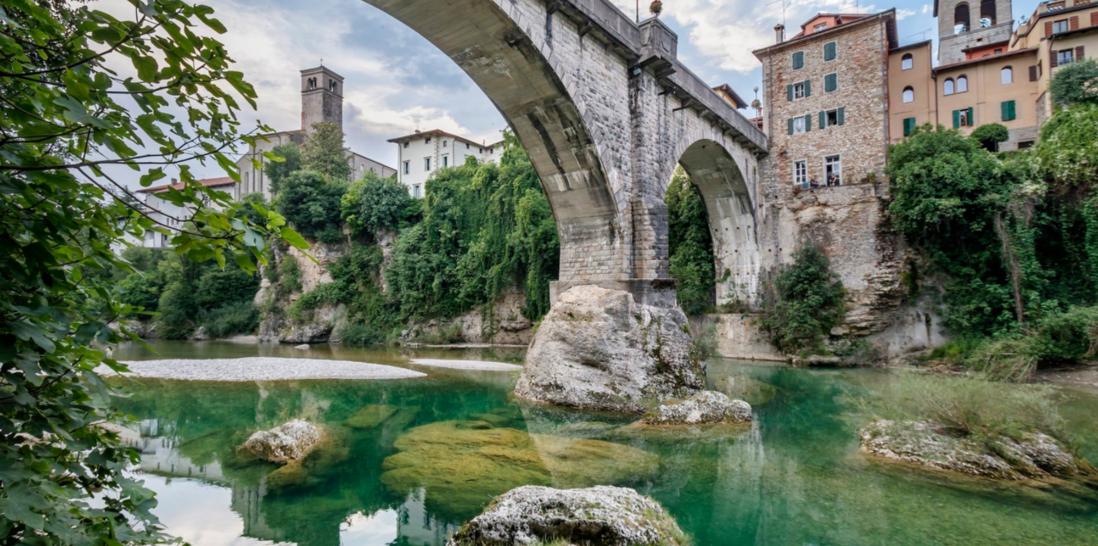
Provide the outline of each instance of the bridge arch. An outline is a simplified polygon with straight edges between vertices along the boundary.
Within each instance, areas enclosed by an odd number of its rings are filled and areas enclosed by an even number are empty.
[[[601,78],[620,79],[622,117],[602,116],[593,128],[586,116],[592,109],[587,102],[608,100],[591,89],[592,66],[574,62],[575,55],[585,55],[591,49],[606,49],[606,44],[586,43],[582,30],[563,17],[556,17],[545,3],[533,0],[364,0],[415,30],[457,63],[498,108],[528,153],[553,209],[560,239],[560,280],[570,284],[617,279],[625,261],[623,230],[619,220],[624,195],[628,190],[628,144],[613,150],[605,134],[629,135],[626,94],[628,66],[600,67]]]
[[[692,141],[683,139],[675,149],[676,164],[681,165],[699,191],[706,206],[714,254],[716,281],[716,301],[718,305],[735,302],[750,305],[756,304],[759,283],[760,260],[754,191],[748,180],[748,176],[754,177],[755,163],[744,156],[739,163],[735,156],[739,149],[729,147],[724,143],[708,138],[699,138]],[[670,180],[671,175],[669,171],[665,179]]]

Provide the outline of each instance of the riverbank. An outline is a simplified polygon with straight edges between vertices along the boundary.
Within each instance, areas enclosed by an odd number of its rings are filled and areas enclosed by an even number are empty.
[[[231,359],[167,359],[122,362],[130,369],[126,377],[197,381],[234,382],[343,379],[350,380],[371,380],[404,379],[427,377],[424,373],[394,366],[350,361],[296,358],[250,357]],[[104,375],[117,375],[113,370],[101,368],[99,372]]]

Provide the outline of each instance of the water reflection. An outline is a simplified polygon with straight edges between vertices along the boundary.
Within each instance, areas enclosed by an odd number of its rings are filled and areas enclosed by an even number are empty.
[[[711,387],[755,398],[757,421],[749,428],[723,432],[705,431],[684,436],[653,433],[630,428],[619,418],[516,405],[509,397],[513,374],[444,372],[425,379],[376,382],[302,382],[235,385],[144,381],[130,384],[131,396],[117,400],[120,408],[139,417],[131,441],[141,449],[141,469],[161,499],[158,511],[170,531],[195,544],[382,544],[437,545],[495,495],[524,482],[576,487],[601,482],[630,485],[662,502],[698,544],[905,544],[938,543],[1086,544],[1098,542],[1098,506],[1048,494],[875,467],[857,456],[857,399],[889,380],[889,374],[865,371],[824,373],[717,361],[708,369]],[[307,462],[305,480],[283,485],[270,480],[274,465],[244,463],[234,451],[252,431],[274,426],[293,418],[306,418],[326,425],[339,440],[337,454]],[[1093,394],[1071,393],[1064,405],[1086,451],[1097,445],[1092,421],[1098,402]],[[385,355],[355,353],[353,357],[378,363]]]

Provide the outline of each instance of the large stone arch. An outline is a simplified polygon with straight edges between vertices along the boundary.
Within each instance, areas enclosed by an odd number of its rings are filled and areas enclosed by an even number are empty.
[[[761,257],[759,251],[754,184],[749,184],[748,177],[756,177],[757,166],[752,156],[740,154],[738,148],[729,148],[727,144],[710,138],[700,138],[696,140],[681,140],[674,149],[675,163],[666,170],[664,180],[669,180],[676,165],[681,165],[701,194],[706,206],[715,259],[716,285],[716,299],[718,304],[737,302],[750,305],[756,304]]]
[[[586,54],[605,52],[608,46],[589,37],[568,18],[556,16],[543,2],[537,0],[364,0],[415,30],[457,63],[496,105],[528,152],[553,209],[561,242],[560,279],[566,284],[595,284],[620,280],[626,260],[628,238],[620,224],[621,212],[628,199],[628,140],[614,147],[615,137],[628,139],[627,64],[623,61],[607,66],[608,54],[583,63]],[[615,107],[611,90],[619,88],[621,96]],[[591,119],[595,104],[599,110],[598,119]]]

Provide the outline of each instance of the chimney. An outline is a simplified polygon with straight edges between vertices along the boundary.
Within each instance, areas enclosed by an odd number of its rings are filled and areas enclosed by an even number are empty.
[[[776,39],[776,43],[780,44],[784,42],[784,33],[785,27],[783,24],[779,24],[774,27]]]

